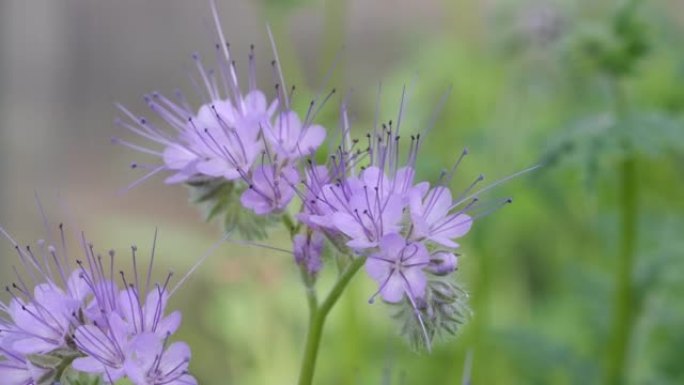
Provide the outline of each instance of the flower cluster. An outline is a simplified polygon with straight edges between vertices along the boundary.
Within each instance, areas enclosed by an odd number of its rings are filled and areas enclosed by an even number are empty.
[[[460,245],[455,241],[470,231],[474,218],[471,212],[479,207],[477,194],[468,194],[483,177],[478,177],[468,190],[455,199],[447,186],[460,162],[467,152],[465,150],[452,170],[444,173],[435,187],[424,181],[417,181],[415,167],[421,142],[421,134],[411,135],[406,156],[401,156],[399,127],[394,128],[391,121],[375,128],[366,135],[367,145],[359,150],[360,141],[349,138],[350,127],[342,127],[347,136],[330,157],[326,165],[308,164],[302,195],[303,208],[298,217],[307,227],[324,234],[347,253],[359,258],[366,258],[365,267],[367,273],[378,285],[378,290],[370,299],[371,304],[378,295],[387,303],[408,305],[412,311],[408,313],[418,320],[417,326],[422,338],[421,344],[428,348],[435,333],[444,326],[442,317],[438,323],[433,283],[448,282],[445,278],[457,269],[458,257],[455,251]],[[454,285],[439,286],[443,290],[448,290],[453,307],[445,310],[453,315],[454,323],[462,322],[462,293]]]
[[[300,179],[297,161],[315,152],[325,139],[326,133],[324,127],[312,123],[315,113],[313,102],[304,120],[290,108],[290,99],[295,88],[286,91],[278,60],[271,61],[276,77],[275,90],[276,96],[269,100],[265,92],[257,87],[254,45],[249,54],[249,78],[246,92],[240,85],[232,55],[223,35],[219,34],[219,42],[215,45],[219,72],[204,67],[198,54],[193,55],[201,82],[204,86],[202,98],[207,101],[197,109],[191,108],[179,92],[177,102],[157,92],[144,96],[148,107],[172,129],[172,133],[156,126],[143,117],[137,117],[123,106],[118,106],[127,118],[117,123],[162,149],[152,149],[117,138],[115,142],[136,150],[161,157],[162,165],[147,166],[151,171],[144,179],[161,171],[172,172],[165,180],[170,184],[203,181],[219,179],[245,185],[240,200],[243,206],[260,215],[282,212],[295,195],[293,185]],[[218,17],[214,8],[215,19],[220,28]],[[133,167],[141,167],[137,162]]]
[[[39,241],[36,248],[19,246],[4,230],[0,230],[12,243],[25,274],[20,274],[16,268],[16,282],[5,288],[10,297],[9,303],[0,303],[0,376],[7,385],[36,385],[45,383],[64,382],[66,377],[75,373],[86,374],[105,383],[112,383],[127,377],[134,385],[193,385],[197,382],[188,372],[190,350],[185,343],[168,341],[181,324],[181,314],[177,311],[167,315],[166,307],[171,291],[169,287],[170,274],[163,283],[152,283],[151,273],[154,257],[153,249],[147,273],[144,277],[139,276],[137,264],[137,249],[132,246],[133,276],[128,276],[122,271],[115,273],[115,254],[112,250],[105,256],[97,253],[92,245],[81,235],[82,260],[69,259],[63,228],[59,225],[61,244],[58,248],[43,240]]]
[[[293,234],[293,253],[310,286],[323,266],[321,256],[326,240],[339,254],[364,259],[366,272],[378,285],[377,293],[371,297],[370,303],[378,295],[387,303],[409,305],[427,347],[438,329],[454,329],[448,322],[461,323],[463,293],[445,278],[458,269],[457,239],[469,232],[474,220],[473,210],[479,209],[478,192],[472,193],[481,176],[458,197],[452,196],[449,185],[464,152],[450,171],[444,172],[435,185],[416,179],[416,164],[422,140],[420,132],[409,136],[408,150],[402,153],[405,146],[399,134],[405,99],[403,94],[397,123],[375,124],[364,140],[352,139],[346,103],[341,106],[341,141],[327,157],[326,163],[317,163],[313,155],[328,135],[323,127],[314,123],[318,110],[328,99],[313,99],[303,121],[291,107],[282,72],[276,60],[272,62],[276,79],[276,97],[270,100],[256,87],[254,50],[249,55],[249,85],[245,94],[238,83],[235,65],[223,36],[215,7],[212,2],[214,19],[218,30],[218,74],[203,67],[195,55],[199,75],[203,82],[206,103],[194,110],[184,99],[174,102],[157,93],[145,97],[148,105],[170,127],[162,129],[120,107],[131,122],[121,124],[136,134],[161,146],[161,150],[148,149],[137,144],[119,140],[122,145],[159,157],[163,165],[150,167],[151,175],[161,171],[172,172],[166,183],[187,183],[191,185],[208,180],[213,187],[203,193],[200,200],[220,199],[214,209],[229,207],[231,198],[215,198],[223,183],[244,182],[239,201],[242,207],[230,206],[230,216],[241,209],[259,216],[285,212],[296,196],[300,201],[296,224],[286,216]]]

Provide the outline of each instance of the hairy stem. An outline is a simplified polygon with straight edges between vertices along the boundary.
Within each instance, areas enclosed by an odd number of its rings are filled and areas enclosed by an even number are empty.
[[[366,257],[358,257],[351,262],[339,277],[337,281],[324,301],[319,305],[315,302],[309,301],[310,317],[309,324],[300,374],[298,385],[311,385],[313,380],[317,356],[324,325],[328,314],[338,300],[353,277],[365,262]]]

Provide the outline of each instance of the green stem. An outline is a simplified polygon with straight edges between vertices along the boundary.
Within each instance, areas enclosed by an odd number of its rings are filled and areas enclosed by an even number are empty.
[[[611,348],[607,370],[607,384],[612,385],[622,384],[624,380],[625,363],[633,327],[634,316],[635,298],[633,283],[633,274],[637,233],[637,208],[638,198],[637,189],[636,160],[631,157],[623,161],[620,172],[621,182],[620,202],[621,230],[620,257],[616,271],[616,284],[615,311],[612,332]]]
[[[365,262],[366,257],[358,257],[351,262],[339,277],[337,281],[324,301],[318,306],[315,301],[313,306],[310,298],[309,302],[310,314],[309,327],[305,344],[305,348],[298,385],[311,385],[314,374],[316,361],[324,324],[328,314],[338,300],[352,278]]]
[[[633,284],[633,275],[637,237],[638,219],[638,183],[636,159],[631,155],[627,155],[620,165],[619,199],[620,221],[620,247],[616,270],[613,324],[611,329],[612,334],[609,346],[608,359],[606,370],[606,384],[613,385],[623,384],[625,379],[625,364],[633,327],[635,305],[635,294]],[[626,106],[618,82],[614,80],[615,106],[618,119],[623,119]]]

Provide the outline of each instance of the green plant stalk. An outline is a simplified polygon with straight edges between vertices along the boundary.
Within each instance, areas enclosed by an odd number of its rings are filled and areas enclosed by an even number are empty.
[[[618,385],[624,382],[625,363],[634,321],[635,294],[633,284],[633,275],[637,234],[638,187],[636,161],[632,156],[622,162],[620,170],[620,211],[621,231],[620,252],[618,264],[616,271],[616,295],[614,303],[615,309],[612,331],[613,333],[609,352],[606,383],[610,385]]]
[[[635,157],[630,154],[621,163],[619,169],[619,186],[620,239],[619,252],[615,274],[615,290],[613,322],[608,348],[607,362],[605,376],[605,383],[609,385],[619,385],[624,383],[625,373],[625,365],[633,327],[635,303],[635,296],[633,284],[633,276],[637,237],[638,219],[638,188],[637,163]],[[618,79],[613,79],[612,83],[616,115],[618,119],[624,118],[627,107],[621,87]]]
[[[363,265],[366,259],[365,257],[358,257],[352,261],[342,273],[328,295],[319,306],[316,301],[309,301],[310,316],[309,325],[298,385],[311,385],[313,380],[317,356],[323,329],[327,316],[353,277]]]

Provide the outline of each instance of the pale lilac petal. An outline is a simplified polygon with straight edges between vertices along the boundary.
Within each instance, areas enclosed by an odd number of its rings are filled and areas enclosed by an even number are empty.
[[[44,339],[32,337],[28,337],[15,341],[12,345],[12,349],[21,354],[25,355],[47,353],[60,347],[63,343],[56,341],[48,341]]]
[[[392,274],[392,276],[390,277],[382,288],[380,292],[381,295],[384,300],[391,303],[398,303],[403,299],[405,291],[405,284],[403,279],[397,274]]]
[[[425,200],[425,208],[426,212],[424,214],[428,223],[433,224],[440,219],[445,217],[447,215],[452,204],[452,196],[450,190],[445,187],[439,186],[430,191]]]
[[[85,299],[85,297],[91,293],[91,290],[86,281],[86,280],[81,277],[81,271],[77,268],[70,276],[67,284],[70,295],[75,299],[81,302]]]
[[[176,170],[181,170],[185,168],[188,164],[194,161],[198,158],[196,154],[190,151],[184,147],[179,145],[173,145],[166,147],[163,153],[163,159],[164,163],[169,169]]]
[[[246,112],[253,114],[265,114],[267,110],[267,99],[265,95],[261,91],[257,90],[253,90],[248,93],[243,99],[243,104]]]
[[[188,345],[182,342],[175,342],[169,346],[163,354],[159,368],[162,373],[171,374],[172,371],[177,372],[181,372],[186,370],[191,356],[191,351]]]
[[[124,364],[124,370],[125,374],[132,383],[136,385],[155,385],[149,383],[147,379],[147,372],[150,368],[143,367],[136,362],[132,360],[127,360]]]
[[[241,203],[244,207],[252,210],[258,215],[264,215],[269,213],[272,211],[272,207],[267,198],[262,195],[258,192],[253,189],[254,188],[249,188],[242,194],[240,199]]]
[[[217,157],[213,157],[208,159],[198,162],[196,166],[197,171],[202,174],[214,177],[222,177],[230,170],[235,168],[225,160]]]
[[[190,375],[187,374],[174,381],[164,385],[196,385],[198,384],[196,379]]]
[[[383,234],[378,235],[382,235],[398,231],[400,228],[399,223],[403,218],[403,203],[400,195],[393,194],[388,197],[384,205],[381,217],[382,217],[381,221]]]
[[[349,214],[344,212],[335,212],[331,218],[332,222],[337,229],[343,232],[351,238],[360,238],[365,237],[365,233],[363,228],[356,218]]]
[[[442,222],[438,223],[435,227],[435,234],[443,237],[454,238],[461,237],[468,233],[471,228],[473,221],[471,217],[465,214],[458,214],[455,216],[449,216]]]
[[[77,328],[75,332],[76,341],[78,341],[79,348],[87,352],[103,352],[103,343],[108,342],[108,337],[101,328],[93,325],[82,325]]]
[[[126,363],[132,362],[137,367],[146,372],[150,370],[154,364],[157,357],[162,351],[164,338],[152,333],[141,333],[136,335],[130,344],[127,354],[127,358]],[[127,369],[127,375],[131,375]]]
[[[381,239],[380,243],[380,247],[382,251],[382,255],[387,259],[391,260],[395,260],[399,258],[402,251],[406,246],[407,242],[405,238],[398,234],[394,233],[386,235]]]
[[[26,367],[20,367],[19,363],[0,361],[0,378],[2,378],[2,383],[9,385],[27,385],[31,382],[32,378],[31,374]]]
[[[145,330],[148,331],[152,330],[154,323],[160,319],[164,313],[168,299],[168,293],[164,292],[160,292],[160,290],[155,288],[148,293],[143,310],[145,323]]]
[[[175,174],[174,174],[166,178],[165,178],[164,182],[167,184],[175,184],[184,183],[190,180],[193,176],[193,175],[185,173],[186,172],[180,172]]]
[[[425,294],[427,286],[427,278],[421,267],[413,267],[403,271],[403,276],[402,278],[404,281],[413,298],[423,298]]]
[[[299,151],[302,155],[307,155],[313,153],[323,142],[326,136],[326,129],[318,125],[308,126],[305,133],[300,140],[298,145]]]
[[[156,331],[157,335],[163,336],[174,333],[180,326],[182,319],[182,315],[180,311],[175,311],[162,319],[157,326]]]
[[[96,374],[105,373],[105,366],[99,361],[91,357],[80,357],[75,359],[72,363],[72,367],[77,370],[82,372]]]
[[[453,241],[449,238],[442,236],[429,236],[426,238],[436,243],[445,247],[454,249],[459,247],[459,244]]]
[[[392,264],[378,258],[385,258],[381,255],[374,257],[372,254],[367,260],[365,264],[365,269],[369,276],[380,284],[382,284],[389,275],[391,271]]]

